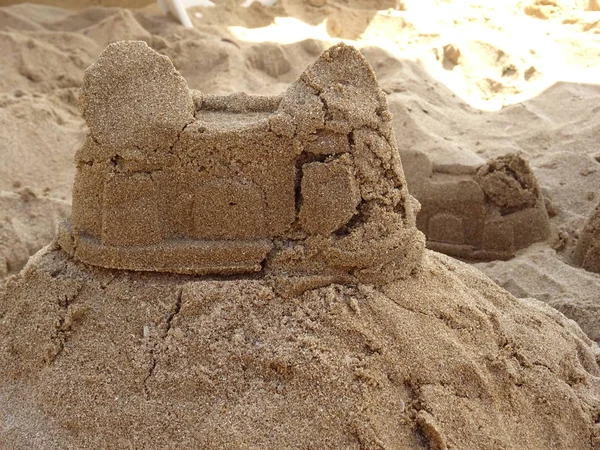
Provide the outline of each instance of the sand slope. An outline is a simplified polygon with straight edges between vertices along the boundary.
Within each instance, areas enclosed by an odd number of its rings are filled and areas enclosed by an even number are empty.
[[[30,256],[46,245],[48,241],[53,239],[59,222],[67,218],[70,211],[70,204],[64,201],[43,197],[37,197],[30,189],[26,188],[14,193],[0,190],[0,210],[6,214],[0,224],[0,278],[10,273],[18,272],[25,264]]]
[[[369,448],[592,449],[600,445],[600,395],[598,349],[573,322],[536,300],[519,301],[471,267],[439,254],[427,252],[422,269],[414,276],[381,289],[333,285],[283,300],[267,281],[258,279],[189,281],[185,277],[148,275],[88,268],[69,259],[61,250],[47,249],[37,254],[22,273],[9,281],[0,312],[4,325],[0,337],[1,379],[0,410],[11,412],[0,431],[3,448],[27,448],[104,447],[168,448],[172,446],[223,448]]]

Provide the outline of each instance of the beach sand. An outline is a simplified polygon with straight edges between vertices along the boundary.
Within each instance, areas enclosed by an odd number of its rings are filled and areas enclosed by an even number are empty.
[[[112,445],[122,445],[126,428],[141,424],[134,432],[140,447],[178,442],[216,447],[247,446],[257,442],[307,446],[307,430],[322,413],[316,446],[431,448],[594,448],[598,445],[598,348],[587,338],[600,342],[600,275],[596,273],[598,240],[596,210],[600,197],[600,9],[594,1],[513,1],[494,6],[478,1],[407,1],[279,2],[268,8],[256,3],[246,8],[231,2],[189,9],[195,28],[186,30],[155,6],[118,2],[137,9],[95,7],[73,11],[73,1],[54,6],[23,4],[0,7],[0,238],[0,278],[7,280],[0,310],[3,325],[2,350],[12,361],[3,373],[16,382],[0,393],[0,403],[14,409],[1,431],[15,449],[28,437],[34,447],[102,446],[97,430],[111,430]],[[194,282],[187,279],[94,269],[68,259],[56,245],[44,249],[17,278],[28,257],[52,241],[73,200],[74,158],[89,132],[77,105],[85,71],[111,41],[142,40],[158,53],[168,57],[191,89],[217,96],[241,91],[258,95],[281,95],[327,47],[342,40],[358,47],[373,68],[393,116],[391,124],[400,154],[423,154],[438,179],[471,181],[486,161],[512,153],[526,160],[537,182],[535,208],[543,208],[548,231],[532,245],[512,249],[508,260],[469,261],[519,301],[466,265],[426,250],[421,275],[397,283],[382,293],[363,286],[325,287],[283,300],[270,284],[259,280]],[[178,397],[192,391],[212,413],[198,424],[191,421],[199,405]],[[587,337],[572,323],[537,300],[550,305],[577,322]],[[276,420],[297,426],[292,431],[272,426]],[[409,191],[419,173],[406,173]],[[202,426],[216,431],[201,442]],[[305,398],[317,379],[324,384]],[[293,340],[280,341],[281,334],[294,333]],[[82,394],[74,389],[82,383],[89,387]],[[551,419],[536,419],[542,409]],[[211,306],[197,304],[211,297]]]
[[[77,12],[43,5],[19,4],[1,9],[0,24],[4,51],[0,57],[3,74],[0,83],[2,109],[0,189],[11,194],[27,187],[42,202],[70,202],[74,172],[73,155],[87,133],[76,104],[84,72],[109,42],[121,39],[140,39],[170,58],[191,87],[213,95],[240,91],[264,95],[280,94],[322,50],[352,31],[356,44],[370,61],[388,100],[400,151],[427,154],[435,171],[460,172],[509,153],[522,154],[532,168],[548,206],[552,231],[542,258],[524,248],[517,259],[477,266],[515,295],[588,303],[587,299],[600,297],[600,278],[582,270],[572,270],[571,255],[586,221],[600,199],[600,149],[597,145],[600,89],[597,84],[600,56],[599,12],[593,2],[509,2],[500,7],[481,2],[406,2],[397,5],[362,2],[342,4],[283,2],[267,8],[255,2],[249,9],[232,3],[221,3],[216,7],[196,7],[189,10],[196,29],[184,29],[152,4],[139,11],[116,8],[93,8]],[[54,231],[62,212],[50,212],[49,229],[42,230],[32,219],[15,223],[17,204],[3,208],[1,227],[10,238],[2,242],[3,273],[15,273],[24,265],[24,258],[10,255],[36,252]],[[518,281],[508,274],[518,272]]]

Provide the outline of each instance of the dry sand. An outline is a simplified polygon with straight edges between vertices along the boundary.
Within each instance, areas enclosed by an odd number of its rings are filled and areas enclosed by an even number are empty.
[[[42,200],[70,202],[74,170],[72,159],[86,132],[77,108],[77,93],[85,70],[112,39],[142,39],[159,52],[168,55],[192,88],[217,95],[239,91],[264,95],[278,94],[345,29],[357,29],[363,35],[355,42],[372,64],[389,103],[400,151],[426,154],[434,170],[443,173],[472,171],[488,159],[518,152],[529,161],[549,208],[552,232],[545,261],[524,249],[517,260],[478,267],[516,295],[564,299],[563,289],[573,301],[600,297],[600,278],[579,270],[571,272],[570,257],[579,235],[599,198],[600,186],[598,135],[600,89],[593,82],[598,79],[600,48],[597,6],[592,2],[509,2],[494,6],[483,2],[405,2],[396,10],[377,11],[382,4],[359,2],[346,5],[328,2],[321,7],[287,1],[266,9],[257,3],[246,9],[227,2],[216,8],[196,8],[191,11],[197,29],[186,30],[151,6],[142,11],[113,8],[94,8],[78,12],[53,7],[22,4],[3,8],[0,12],[0,36],[5,50],[0,56],[1,149],[0,190],[14,193],[26,187]],[[26,247],[32,255],[43,243],[36,234],[52,235],[56,226],[44,231],[31,221],[19,225],[20,240],[3,241],[7,261]],[[4,234],[14,235],[13,206],[8,206],[0,217]],[[15,273],[23,264],[23,258],[2,269],[0,273]],[[542,274],[551,281],[544,288],[530,288]],[[507,273],[518,273],[520,289],[510,289],[516,282]],[[528,260],[527,271],[515,261]],[[545,11],[543,20],[533,11]],[[585,284],[585,290],[569,288]]]
[[[572,262],[590,272],[600,273],[600,205],[595,209],[581,232],[571,258]]]
[[[302,448],[435,449],[458,448],[499,449],[595,449],[600,445],[600,372],[598,347],[572,322],[542,302],[516,299],[475,269],[443,255],[427,251],[417,274],[383,288],[333,285],[283,299],[266,279],[193,280],[175,276],[101,270],[77,263],[54,247],[37,254],[19,276],[10,280],[1,310],[0,355],[4,362],[0,370],[1,448],[222,448]]]
[[[24,0],[0,0],[0,6],[6,6],[21,3],[34,3],[38,5],[42,5],[73,9],[76,10],[92,7],[100,6],[105,7],[140,8],[152,6],[156,3],[154,0],[39,0],[35,2],[31,2]]]
[[[123,445],[125,432],[138,439],[138,447],[167,446],[170,439],[216,447],[250,447],[259,443],[304,447],[318,415],[317,446],[440,448],[595,448],[598,444],[598,351],[576,327],[551,309],[533,300],[515,300],[467,266],[427,251],[420,274],[383,291],[360,287],[327,287],[282,301],[271,285],[260,280],[192,282],[187,279],[101,271],[74,263],[54,247],[41,253],[20,276],[9,280],[0,310],[3,355],[11,355],[3,376],[15,381],[0,390],[0,404],[12,407],[12,414],[0,417],[8,448]],[[600,18],[597,3],[584,1],[510,1],[494,7],[484,2],[282,2],[269,9],[256,4],[244,9],[231,3],[191,11],[196,28],[188,31],[149,7],[144,11],[94,7],[80,12],[25,4],[0,8],[0,156],[0,277],[18,271],[29,256],[48,242],[71,204],[75,151],[83,144],[87,130],[76,105],[84,71],[112,40],[139,39],[170,59],[191,88],[215,95],[239,91],[268,96],[283,93],[307,65],[338,38],[351,39],[369,60],[386,95],[400,152],[422,152],[436,172],[449,177],[470,177],[488,159],[519,152],[530,164],[550,215],[550,237],[505,261],[477,263],[476,267],[517,297],[541,299],[577,321],[590,338],[600,342],[600,275],[580,267],[581,235],[593,235],[591,218],[600,196],[600,86]],[[192,403],[181,397],[178,383],[203,401]],[[203,426],[215,431],[204,441],[197,441]],[[107,442],[101,440],[97,430],[112,430]],[[274,420],[296,427],[274,427]]]

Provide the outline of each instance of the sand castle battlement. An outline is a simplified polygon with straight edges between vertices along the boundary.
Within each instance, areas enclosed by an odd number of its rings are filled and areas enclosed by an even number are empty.
[[[87,140],[76,156],[77,170],[74,188],[72,218],[58,238],[64,250],[83,262],[108,268],[198,274],[232,274],[258,271],[382,282],[410,273],[420,262],[425,237],[415,227],[418,204],[408,193],[384,95],[364,57],[354,48],[340,44],[323,53],[282,96],[254,97],[242,93],[225,96],[206,95],[189,89],[168,58],[157,54],[143,42],[130,41],[111,44],[86,72],[79,104],[90,131]]]

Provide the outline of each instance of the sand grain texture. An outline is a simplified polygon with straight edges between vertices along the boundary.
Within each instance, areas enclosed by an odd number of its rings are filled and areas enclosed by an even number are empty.
[[[386,96],[399,153],[426,156],[405,177],[425,176],[429,167],[440,178],[472,180],[481,167],[512,152],[520,155],[532,170],[548,215],[549,239],[515,252],[514,259],[475,264],[500,287],[471,267],[426,249],[419,271],[387,286],[331,284],[332,278],[285,281],[287,277],[236,276],[208,278],[104,270],[72,261],[56,244],[36,254],[21,273],[0,285],[0,449],[38,448],[173,447],[248,448],[575,448],[600,448],[598,348],[589,338],[600,342],[600,275],[572,264],[572,254],[598,202],[600,187],[600,89],[597,84],[600,56],[597,2],[488,2],[420,1],[382,2],[316,1],[245,7],[228,2],[192,9],[195,30],[187,30],[152,8],[142,11],[94,7],[79,11],[29,4],[0,7],[0,190],[0,277],[12,274],[55,233],[57,221],[69,214],[76,149],[81,148],[88,130],[76,106],[85,71],[112,40],[142,39],[154,51],[169,58],[191,91],[194,104],[220,108],[226,95],[237,92],[280,98],[314,60],[339,37],[351,38],[371,65]],[[306,146],[317,159],[301,161],[320,180],[320,158],[345,146],[328,134]],[[353,194],[342,203],[324,202],[337,213],[310,230],[327,233],[354,210]],[[344,170],[335,169],[338,189],[355,190]],[[321,198],[310,174],[306,181],[308,197]],[[338,118],[355,97],[338,98]],[[330,87],[307,75],[312,90]],[[89,2],[55,1],[69,8]],[[249,97],[232,96],[245,105]]]
[[[271,446],[282,448],[479,448],[484,449],[551,448],[594,449],[599,444],[600,430],[596,420],[600,406],[598,350],[575,324],[541,302],[517,300],[474,269],[437,253],[426,252],[422,268],[414,277],[377,289],[362,285],[354,287],[334,285],[307,292],[297,297],[282,299],[265,280],[255,279],[189,281],[184,278],[95,270],[74,262],[60,250],[50,248],[38,254],[21,274],[9,282],[3,301],[0,355],[4,362],[0,374],[4,381],[0,400],[3,412],[21,411],[20,420],[10,420],[0,431],[4,448],[21,448],[31,435],[44,436],[43,448],[88,448],[125,446],[167,448],[172,445],[219,448],[253,448]]]
[[[18,272],[26,263],[29,257],[45,246],[48,240],[52,240],[58,229],[59,222],[66,219],[70,212],[70,205],[66,202],[37,196],[30,190],[26,188],[16,193],[0,191],[0,209],[5,215],[0,223],[0,277]]]
[[[580,235],[572,256],[572,259],[575,264],[591,272],[600,273],[600,204],[590,216]]]
[[[384,284],[407,276],[419,265],[425,238],[416,228],[417,201],[409,194],[393,132],[387,102],[365,57],[352,47],[341,43],[323,52],[281,96],[250,96],[241,92],[227,96],[207,95],[189,89],[168,58],[153,51],[143,41],[124,41],[109,45],[94,64],[86,70],[80,101],[82,113],[90,130],[85,144],[77,151],[72,220],[60,231],[59,244],[78,260],[107,268],[206,275],[228,275],[259,271],[279,278],[288,286],[292,275],[300,277],[299,284],[304,286],[312,276],[321,285],[324,280]]]

